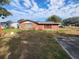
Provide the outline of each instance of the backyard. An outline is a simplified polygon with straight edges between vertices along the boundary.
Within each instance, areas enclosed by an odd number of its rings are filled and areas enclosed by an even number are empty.
[[[0,38],[0,59],[70,59],[70,58],[66,53],[56,41],[55,39],[55,35],[50,31],[42,31],[28,30],[29,31],[24,31],[16,32],[18,33],[14,36],[10,38],[11,37],[4,38]]]
[[[3,37],[0,37],[0,59],[70,59],[70,58],[67,53],[63,50],[61,46],[57,43],[56,38],[60,36],[67,36],[65,37],[72,36],[79,36],[79,28],[77,27],[64,27],[66,28],[61,28],[58,30],[46,30],[42,31],[36,30],[26,30],[22,31],[18,29],[5,29],[2,31],[6,33],[5,34]],[[14,34],[11,34],[12,31]]]

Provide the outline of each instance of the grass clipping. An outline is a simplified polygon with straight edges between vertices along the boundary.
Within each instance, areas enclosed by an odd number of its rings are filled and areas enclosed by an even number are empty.
[[[21,31],[23,32],[18,32],[18,35],[15,37],[14,37],[10,40],[9,41],[7,44],[9,47],[7,51],[9,52],[7,53],[9,53],[7,58],[5,59],[71,59],[69,57],[59,45],[56,41],[53,34],[48,32],[38,31]]]

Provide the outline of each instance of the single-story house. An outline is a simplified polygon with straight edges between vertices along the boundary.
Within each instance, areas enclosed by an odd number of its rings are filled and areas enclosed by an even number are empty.
[[[22,21],[18,21],[19,23],[19,29],[24,30],[49,30],[47,29],[52,30],[60,29],[59,28],[58,24],[59,25],[58,23],[50,22],[37,22],[29,20],[24,20]]]

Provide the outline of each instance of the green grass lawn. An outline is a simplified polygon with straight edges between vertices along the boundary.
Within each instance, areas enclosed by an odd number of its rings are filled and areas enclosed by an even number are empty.
[[[9,55],[9,59],[70,59],[68,55],[66,53],[56,41],[54,36],[51,32],[41,31],[29,31],[31,30],[27,31],[18,32],[18,35],[17,36],[12,38],[7,44],[9,47],[9,48],[8,52],[12,53]]]
[[[3,29],[3,31],[7,33],[10,32],[18,32],[22,30],[17,29]]]

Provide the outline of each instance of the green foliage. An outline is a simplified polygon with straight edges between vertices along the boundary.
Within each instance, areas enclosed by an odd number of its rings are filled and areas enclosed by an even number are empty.
[[[0,7],[0,18],[2,16],[6,17],[13,14],[11,14],[11,13],[4,8]]]
[[[8,59],[70,59],[68,56],[59,45],[56,41],[53,34],[49,32],[44,32],[46,31],[42,32],[44,31],[21,31],[23,32],[18,32],[18,35],[10,40],[8,44],[9,46],[9,50],[8,51],[12,54],[10,54]]]
[[[11,3],[10,2],[10,0],[0,0],[0,5],[3,5]]]
[[[62,21],[63,20],[59,17],[55,15],[51,16],[47,19],[47,21],[51,21],[56,22],[58,23]]]
[[[13,32],[20,32],[22,30],[16,29],[9,29],[5,28],[3,31],[6,33]]]
[[[4,8],[2,6],[6,4],[9,4],[10,2],[10,0],[0,0],[0,17],[2,17],[2,19],[3,19],[8,16],[13,14],[11,14],[11,13]]]

